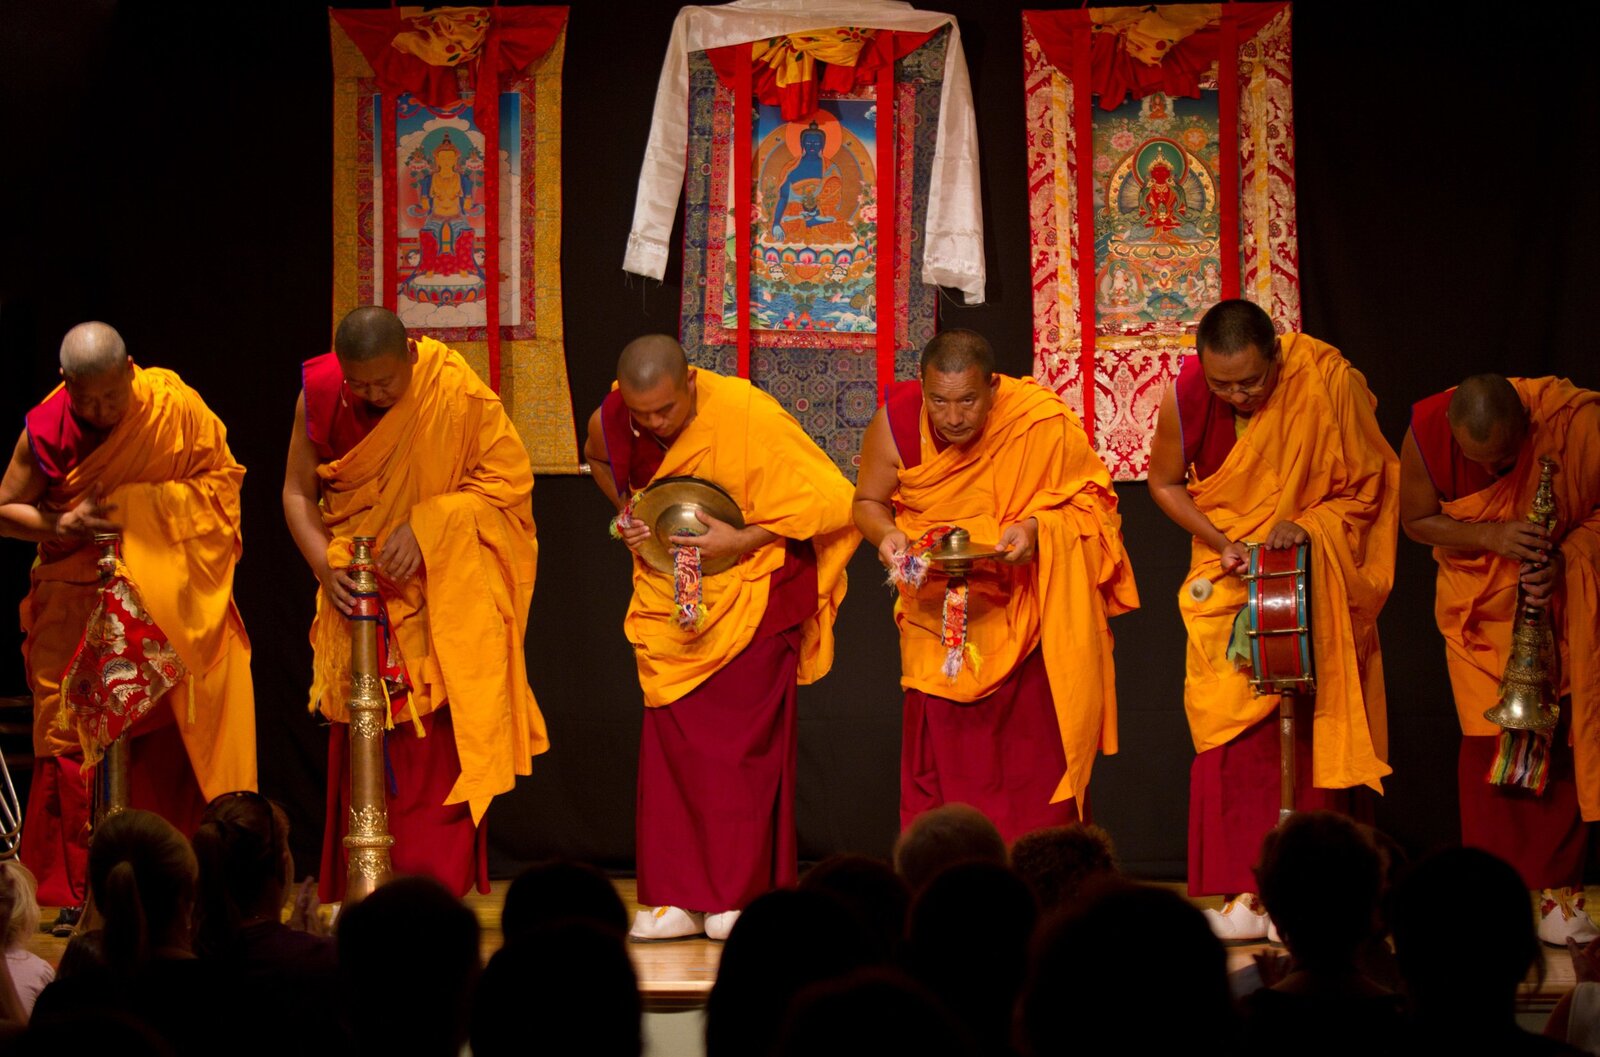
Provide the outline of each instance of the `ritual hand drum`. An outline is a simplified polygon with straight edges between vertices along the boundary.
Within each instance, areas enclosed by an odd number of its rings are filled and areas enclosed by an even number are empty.
[[[1248,588],[1248,632],[1252,671],[1251,684],[1257,694],[1309,694],[1315,691],[1315,683],[1311,623],[1309,561],[1310,545],[1307,541],[1292,548],[1275,550],[1259,544],[1249,544],[1247,570],[1242,576]]]

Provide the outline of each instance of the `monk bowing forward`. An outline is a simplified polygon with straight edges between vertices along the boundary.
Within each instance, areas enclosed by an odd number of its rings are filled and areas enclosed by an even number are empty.
[[[336,330],[334,351],[305,362],[283,489],[284,514],[297,545],[321,584],[310,638],[315,652],[311,705],[332,723],[321,889],[324,901],[341,898],[346,869],[341,857],[350,795],[346,703],[350,695],[350,637],[344,616],[350,611],[353,585],[347,571],[354,536],[375,536],[392,708],[385,749],[392,775],[387,806],[395,872],[432,875],[461,896],[474,884],[488,892],[484,815],[493,797],[511,790],[516,775],[531,773],[531,758],[549,748],[544,722],[528,682],[524,646],[537,557],[529,457],[500,401],[459,354],[431,338],[411,339],[397,315],[370,305],[350,312]]]
[[[1266,937],[1269,923],[1255,896],[1253,871],[1262,839],[1279,817],[1281,764],[1274,695],[1255,696],[1248,678],[1227,656],[1236,620],[1248,601],[1243,572],[1249,543],[1285,549],[1310,541],[1311,634],[1316,684],[1314,708],[1303,702],[1296,732],[1305,761],[1296,768],[1296,809],[1347,807],[1350,787],[1379,788],[1387,766],[1385,694],[1376,620],[1393,584],[1398,518],[1398,459],[1376,424],[1375,400],[1360,373],[1334,348],[1304,334],[1277,335],[1267,314],[1251,302],[1229,299],[1208,310],[1197,330],[1197,355],[1188,359],[1160,408],[1148,476],[1152,496],[1167,516],[1193,536],[1188,581],[1203,578],[1216,583],[1208,597],[1180,591],[1179,605],[1188,633],[1184,702],[1197,755],[1190,776],[1189,893],[1232,895],[1222,911],[1206,910],[1215,931],[1226,940]]]
[[[619,511],[614,528],[633,555],[633,594],[623,628],[635,652],[645,707],[637,792],[638,898],[654,909],[639,911],[630,934],[639,939],[666,939],[700,933],[725,939],[744,905],[769,888],[794,883],[797,870],[794,801],[796,758],[796,686],[825,676],[833,661],[833,621],[846,590],[845,567],[860,538],[850,521],[850,484],[777,401],[745,381],[690,367],[678,342],[659,334],[630,342],[618,360],[617,385],[590,418],[585,452],[597,484]],[[631,516],[635,496],[657,480],[698,477],[726,492],[740,511],[744,528],[701,512],[702,534],[672,536],[675,559],[692,546],[691,571],[658,571],[642,557],[653,530]]]
[[[255,720],[249,642],[232,597],[233,575],[241,553],[240,490],[245,469],[231,456],[224,426],[197,393],[169,369],[137,367],[115,328],[92,321],[69,330],[59,352],[63,384],[29,412],[0,487],[0,534],[37,541],[38,557],[23,606],[24,656],[34,703],[34,767],[20,857],[38,876],[40,903],[69,907],[80,905],[86,894],[88,802],[77,735],[58,723],[63,707],[61,681],[100,595],[95,532],[121,531],[124,561],[148,614],[190,673],[130,729],[131,806],[155,811],[192,834],[210,797],[256,787]]]
[[[1600,472],[1600,394],[1559,378],[1513,378],[1484,373],[1416,403],[1401,454],[1401,519],[1408,537],[1431,546],[1438,565],[1436,619],[1445,642],[1448,671],[1462,731],[1458,772],[1462,843],[1493,852],[1516,866],[1530,889],[1540,893],[1540,937],[1548,943],[1590,942],[1600,935],[1588,916],[1583,885],[1590,822],[1600,818]],[[1543,791],[1487,781],[1499,747],[1500,729],[1483,714],[1499,702],[1511,645],[1520,588],[1529,605],[1548,608],[1559,654],[1557,685],[1561,716],[1550,745],[1547,779]],[[1540,478],[1540,458],[1553,458],[1556,519],[1553,532],[1526,519]]]
[[[1008,843],[1030,830],[1087,818],[1087,793],[1095,754],[1117,749],[1116,702],[1109,617],[1137,608],[1138,600],[1110,478],[1078,420],[1056,394],[1032,382],[998,375],[987,339],[957,328],[937,335],[922,353],[920,380],[895,383],[865,433],[854,519],[900,586],[894,614],[900,637],[904,698],[900,808],[902,828],[924,811],[952,801],[972,804],[991,817]],[[929,567],[910,577],[898,574],[908,560],[925,560],[951,528],[993,551],[958,580]]]

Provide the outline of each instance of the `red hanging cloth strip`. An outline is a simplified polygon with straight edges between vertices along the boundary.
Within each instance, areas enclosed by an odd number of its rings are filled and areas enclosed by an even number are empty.
[[[876,402],[882,407],[887,386],[895,380],[897,316],[896,291],[896,275],[899,253],[896,225],[898,215],[896,131],[895,115],[896,99],[893,61],[881,65],[878,73],[875,102],[876,114],[877,243],[876,248]]]
[[[1096,444],[1096,424],[1095,389],[1097,320],[1093,188],[1093,98],[1091,88],[1092,53],[1091,26],[1087,9],[1072,13],[1078,16],[1072,37],[1071,66],[1074,89],[1073,121],[1075,137],[1076,198],[1078,234],[1075,250],[1078,278],[1078,303],[1081,338],[1079,367],[1082,390],[1082,424],[1092,446]]]

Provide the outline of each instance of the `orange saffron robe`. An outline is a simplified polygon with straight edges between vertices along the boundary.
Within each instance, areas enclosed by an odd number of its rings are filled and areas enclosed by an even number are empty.
[[[1539,457],[1552,457],[1558,466],[1553,479],[1557,510],[1554,538],[1559,542],[1563,580],[1552,609],[1561,659],[1560,694],[1571,696],[1571,733],[1580,810],[1585,821],[1600,819],[1600,393],[1578,388],[1563,378],[1512,379],[1530,417],[1530,434],[1512,471],[1478,492],[1440,503],[1443,514],[1467,523],[1515,521],[1527,517],[1540,475]],[[1463,733],[1470,736],[1498,735],[1499,728],[1483,718],[1483,712],[1499,702],[1499,683],[1508,661],[1520,564],[1487,551],[1456,551],[1433,549],[1439,565],[1435,616],[1446,643],[1447,665]]]
[[[531,758],[549,748],[545,724],[527,680],[524,642],[536,570],[537,548],[531,505],[533,477],[527,453],[499,400],[455,351],[432,339],[421,338],[411,383],[398,402],[342,457],[318,466],[323,522],[330,532],[329,561],[338,568],[348,564],[353,536],[374,536],[380,549],[394,530],[408,521],[423,554],[423,571],[400,587],[379,579],[393,632],[399,643],[413,686],[397,722],[449,705],[461,772],[444,803],[469,805],[474,824],[480,822],[493,796],[512,790],[516,776],[531,773]],[[321,589],[310,637],[315,651],[311,706],[333,722],[348,723],[349,631]]]
[[[780,537],[743,556],[732,568],[702,579],[702,599],[706,616],[699,629],[682,629],[675,624],[674,577],[670,572],[658,572],[636,558],[633,564],[633,594],[624,623],[625,636],[634,647],[646,707],[669,705],[692,690],[749,646],[766,610],[772,574],[785,564],[785,539],[811,540],[816,555],[818,594],[815,611],[802,625],[797,683],[804,685],[821,678],[831,667],[834,652],[833,623],[847,587],[845,568],[861,537],[852,520],[853,486],[778,402],[747,381],[693,368],[696,387],[696,413],[667,449],[653,479],[690,475],[712,481],[732,495],[747,525],[760,526]]]
[[[225,427],[199,396],[171,370],[135,367],[130,408],[99,446],[48,486],[41,506],[62,512],[78,504],[97,483],[115,509],[110,518],[122,525],[124,561],[149,613],[191,672],[155,708],[170,707],[203,796],[208,800],[228,791],[256,789],[255,711],[248,636],[232,598],[233,575],[241,553],[240,492],[244,472],[227,447]],[[41,545],[21,611],[26,667],[34,696],[34,753],[43,758],[79,752],[77,733],[60,725],[60,681],[98,596],[98,549],[92,543],[68,548],[52,540]]]
[[[1311,622],[1316,680],[1311,784],[1325,789],[1366,785],[1379,791],[1388,767],[1385,694],[1376,619],[1393,585],[1398,523],[1398,457],[1380,431],[1374,413],[1376,402],[1362,376],[1335,348],[1301,333],[1282,336],[1278,384],[1216,471],[1188,486],[1197,506],[1228,539],[1259,543],[1279,521],[1292,520],[1309,532],[1311,543]],[[1278,710],[1277,695],[1255,696],[1246,676],[1225,655],[1235,617],[1247,604],[1247,586],[1239,576],[1222,576],[1219,552],[1195,538],[1186,583],[1202,576],[1215,582],[1210,598],[1200,603],[1181,590],[1177,599],[1188,633],[1184,703],[1197,753],[1223,745]]]
[[[1039,520],[1035,561],[1020,567],[980,561],[969,576],[968,640],[978,651],[982,664],[965,663],[953,684],[942,672],[946,651],[942,643],[944,576],[932,574],[919,590],[901,585],[894,616],[901,636],[902,686],[964,703],[988,696],[1037,648],[1042,649],[1067,766],[1050,802],[1082,796],[1087,789],[1096,751],[1117,752],[1116,697],[1109,617],[1139,607],[1130,563],[1121,538],[1117,501],[1107,469],[1092,448],[1078,419],[1056,395],[1032,381],[1001,376],[999,391],[980,436],[965,448],[935,446],[925,410],[919,414],[920,465],[901,470],[894,500],[897,526],[914,541],[940,524],[966,528],[975,543],[994,544],[1003,528],[1033,516]]]

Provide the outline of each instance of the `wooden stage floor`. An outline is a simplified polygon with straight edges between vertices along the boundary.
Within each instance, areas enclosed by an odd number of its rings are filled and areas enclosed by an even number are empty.
[[[666,1012],[703,1006],[716,976],[722,944],[701,937],[684,940],[627,944],[638,976],[645,1009],[651,1012]],[[1571,990],[1575,982],[1569,952],[1545,946],[1543,982],[1532,975],[1518,1001],[1523,1012],[1548,1012],[1560,996]],[[470,894],[465,901],[475,912],[482,928],[482,951],[485,961],[501,946],[500,917],[508,881],[495,881],[488,895]],[[58,961],[67,941],[40,933],[28,946],[53,964]],[[1262,942],[1228,947],[1229,970],[1249,965],[1253,953],[1273,947]],[[614,882],[630,914],[640,908],[632,878],[618,878]],[[1221,898],[1195,899],[1196,905],[1220,907]],[[1591,905],[1600,899],[1600,886],[1589,886],[1588,898]],[[55,918],[56,908],[43,908],[46,922]],[[1176,883],[1169,886],[1181,893],[1184,886]]]

